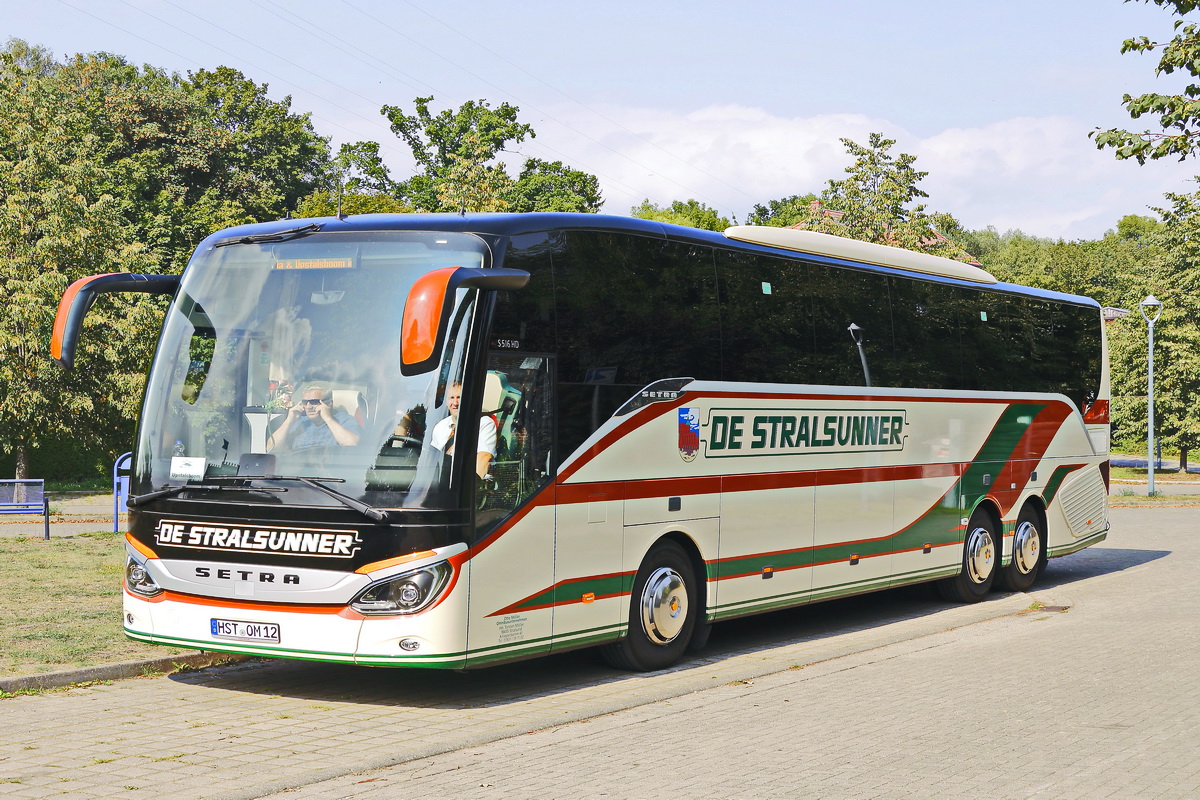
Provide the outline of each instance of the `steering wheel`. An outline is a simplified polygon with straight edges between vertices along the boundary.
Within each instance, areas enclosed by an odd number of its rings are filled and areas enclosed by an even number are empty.
[[[395,447],[397,442],[403,447],[414,447],[419,450],[425,447],[425,442],[420,439],[405,435],[393,434],[387,439],[386,447]]]

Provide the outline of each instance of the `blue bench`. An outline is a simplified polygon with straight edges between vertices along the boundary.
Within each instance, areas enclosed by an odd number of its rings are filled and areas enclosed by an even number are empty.
[[[49,506],[42,479],[23,479],[19,480],[0,480],[0,514],[38,514],[44,517],[44,539],[50,539],[49,524]]]

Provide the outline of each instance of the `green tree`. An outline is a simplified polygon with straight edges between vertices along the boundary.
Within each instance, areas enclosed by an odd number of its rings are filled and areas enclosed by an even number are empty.
[[[88,319],[77,372],[68,376],[53,364],[48,353],[55,308],[69,281],[87,274],[153,268],[155,257],[136,239],[126,220],[123,201],[106,191],[110,180],[92,118],[74,102],[71,89],[37,67],[25,68],[18,54],[1,53],[0,108],[4,109],[4,124],[0,126],[0,448],[16,455],[16,478],[28,477],[30,452],[47,439],[71,437],[78,446],[105,441],[115,428],[129,432],[127,421],[137,410],[143,374],[140,366],[151,350],[151,338],[127,335],[144,322],[151,302],[105,297]]]
[[[198,176],[203,183],[215,185],[237,199],[250,219],[263,220],[281,217],[318,186],[330,162],[328,142],[314,132],[308,114],[295,114],[290,109],[291,97],[277,101],[267,98],[268,86],[255,84],[238,71],[227,66],[212,71],[200,70],[191,74],[183,86],[197,97],[207,110],[210,126],[228,134],[211,174]]]
[[[782,227],[789,227],[801,223],[810,218],[810,212],[812,204],[820,202],[815,194],[810,193],[805,195],[794,195],[777,200],[771,200],[765,205],[755,205],[753,210],[747,219],[746,224]]]
[[[544,211],[594,213],[599,211],[603,203],[598,180],[595,176],[564,166],[561,161],[549,162],[531,157],[526,161],[518,178],[509,192],[509,210],[516,212]]]
[[[1200,446],[1200,259],[1200,193],[1171,194],[1166,195],[1171,207],[1156,209],[1162,217],[1162,224],[1148,237],[1136,241],[1151,257],[1137,269],[1127,271],[1133,276],[1132,288],[1126,291],[1127,308],[1135,308],[1144,294],[1153,294],[1163,302],[1162,314],[1155,326],[1155,433],[1164,448],[1180,452],[1181,469],[1185,469],[1189,454]],[[1146,433],[1146,325],[1136,312],[1125,319],[1131,323],[1122,330],[1129,333],[1126,341],[1114,338],[1113,356],[1114,394],[1136,395],[1140,401],[1132,409],[1140,411],[1126,427]]]
[[[302,200],[297,207],[296,217],[320,217],[333,216],[340,212],[349,215],[380,213],[410,213],[415,210],[407,203],[388,194],[359,192],[347,192],[343,193],[327,190],[317,190]]]
[[[464,179],[477,169],[487,172],[484,166],[509,144],[517,144],[535,135],[531,126],[517,121],[518,108],[505,102],[493,110],[486,101],[467,101],[457,111],[445,110],[433,115],[429,107],[433,96],[415,98],[416,114],[408,114],[400,107],[386,105],[380,110],[390,121],[392,131],[408,144],[420,173],[397,185],[397,196],[423,211],[459,211],[462,207]],[[443,192],[440,184],[450,178],[455,185]],[[443,202],[442,195],[453,200],[449,205]]]
[[[378,143],[372,142],[343,143],[336,157],[332,160],[321,187],[307,195],[296,207],[296,215],[300,217],[332,216],[336,214],[407,213],[415,211],[411,204],[395,197],[396,185],[381,157]]]
[[[718,211],[694,199],[683,201],[674,201],[665,209],[646,199],[642,203],[631,209],[631,216],[639,218],[713,231],[722,231],[734,224],[727,218],[720,215]]]
[[[332,165],[333,181],[338,188],[344,188],[347,192],[366,194],[392,194],[396,192],[396,185],[381,157],[379,144],[374,142],[343,143]]]
[[[77,55],[58,64],[41,48],[12,40],[0,56],[0,199],[5,208],[0,233],[4,264],[0,268],[0,332],[5,338],[0,354],[0,448],[16,455],[18,474],[28,469],[30,450],[47,441],[68,439],[74,447],[97,447],[111,455],[128,449],[145,371],[161,323],[162,299],[135,295],[102,297],[89,317],[75,371],[61,375],[47,354],[56,303],[70,281],[88,274],[125,271],[169,272],[181,270],[200,238],[227,224],[283,216],[328,170],[327,148],[306,120],[265,97],[265,86],[256,86],[231,69],[198,73],[191,83],[148,66],[139,68],[112,54]]]
[[[879,243],[959,259],[970,258],[964,249],[947,235],[958,231],[962,228],[952,216],[942,213],[928,212],[924,205],[912,205],[916,199],[928,196],[917,184],[928,174],[913,167],[917,157],[906,153],[895,156],[889,151],[896,142],[873,132],[866,147],[844,137],[841,141],[855,161],[845,169],[847,178],[829,181],[818,202],[782,204],[794,226],[864,241]]]
[[[395,184],[394,195],[421,211],[557,211],[598,212],[602,202],[596,177],[559,163],[527,158],[518,178],[514,180],[497,159],[501,152],[536,135],[530,125],[518,121],[519,108],[505,103],[493,109],[486,101],[468,101],[456,110],[430,111],[431,96],[415,99],[415,114],[409,114],[397,106],[383,106],[382,113],[390,120],[392,131],[410,147],[419,172],[408,180]]]
[[[1104,130],[1097,129],[1090,134],[1099,149],[1113,148],[1118,159],[1134,159],[1139,163],[1177,155],[1181,161],[1195,153],[1200,142],[1200,27],[1181,18],[1197,8],[1196,0],[1142,0],[1159,6],[1180,17],[1174,24],[1175,35],[1168,41],[1155,41],[1144,35],[1124,40],[1121,51],[1141,53],[1159,51],[1159,60],[1154,73],[1159,76],[1181,73],[1188,77],[1188,83],[1180,94],[1173,95],[1150,92],[1137,95],[1124,94],[1122,101],[1132,119],[1137,120],[1144,116],[1157,117],[1158,128],[1136,132],[1115,128]]]

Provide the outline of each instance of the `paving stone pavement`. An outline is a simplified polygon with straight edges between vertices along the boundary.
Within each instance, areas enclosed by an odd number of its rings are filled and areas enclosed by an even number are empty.
[[[725,798],[816,797],[859,798],[1190,798],[1200,796],[1200,639],[1194,631],[1200,600],[1190,589],[1200,562],[1200,508],[1116,509],[1108,542],[1054,562],[1032,594],[997,595],[976,606],[945,605],[908,590],[831,603],[717,626],[710,649],[672,670],[643,675],[614,672],[582,652],[471,673],[367,670],[290,662],[254,663],[167,677],[147,678],[0,701],[0,794],[13,797],[256,798],[298,800],[410,798],[648,798],[662,795]],[[1052,608],[1027,612],[1033,597]]]

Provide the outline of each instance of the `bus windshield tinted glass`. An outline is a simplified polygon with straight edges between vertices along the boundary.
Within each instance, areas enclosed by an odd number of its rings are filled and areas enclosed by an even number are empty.
[[[453,305],[438,369],[426,374],[404,378],[400,371],[400,328],[406,297],[415,280],[432,270],[450,267],[482,268],[487,252],[484,242],[470,235],[427,232],[320,233],[288,241],[237,243],[201,252],[191,264],[168,316],[148,386],[135,473],[135,492],[150,492],[221,476],[281,476],[336,479],[325,484],[345,495],[377,507],[436,507],[450,502],[449,445],[432,446],[432,428],[458,408],[448,400],[461,380],[474,304],[474,290],[464,290],[445,300]],[[238,493],[235,502],[334,506],[337,501],[296,481],[278,481],[274,492]]]

